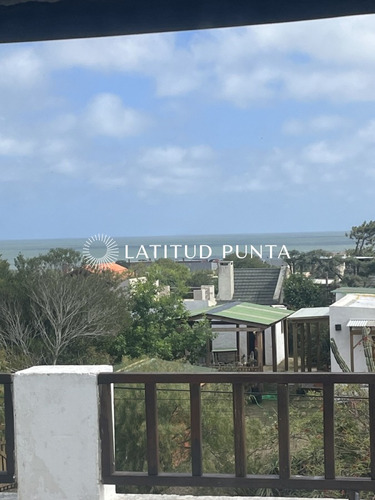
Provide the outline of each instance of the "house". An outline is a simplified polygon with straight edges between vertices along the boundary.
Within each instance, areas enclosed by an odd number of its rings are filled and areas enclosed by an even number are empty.
[[[336,289],[335,289],[331,292],[335,294],[335,301],[337,301],[343,297],[348,294],[368,294],[375,295],[375,288],[359,287],[340,287]]]
[[[288,338],[285,319],[293,312],[286,309],[244,302],[228,302],[228,303],[189,312],[192,322],[206,317],[210,321],[213,332],[218,336],[212,341],[211,350],[213,364],[228,363],[251,367],[255,367],[261,372],[264,365],[272,365],[273,371],[277,371],[277,366],[283,361],[287,361],[285,366],[287,369],[288,351]]]
[[[367,293],[346,293],[343,290],[342,297],[329,307],[330,327],[330,337],[335,340],[336,344],[341,355],[351,371],[362,372],[367,372],[367,368],[362,341],[362,328],[367,326],[370,330],[370,335],[375,341],[375,294]],[[332,353],[331,354],[331,371],[341,371]]]
[[[205,316],[210,320],[212,328],[216,336],[211,345],[211,360],[214,364],[219,363],[229,364],[233,363],[244,365],[256,365],[261,371],[264,365],[271,365],[276,372],[277,365],[288,358],[288,341],[286,331],[285,318],[293,312],[283,308],[277,308],[273,307],[281,304],[283,283],[286,273],[286,267],[276,268],[245,268],[235,269],[232,261],[220,261],[218,265],[218,287],[217,304],[213,292],[213,287],[203,287],[199,290],[194,291],[194,300],[184,300],[185,307],[191,312],[191,318],[195,320]]]
[[[244,301],[264,305],[271,305],[282,304],[283,300],[283,284],[286,277],[287,269],[286,265],[278,268],[234,268],[233,261],[220,261],[218,268],[218,295],[217,299],[220,301]]]

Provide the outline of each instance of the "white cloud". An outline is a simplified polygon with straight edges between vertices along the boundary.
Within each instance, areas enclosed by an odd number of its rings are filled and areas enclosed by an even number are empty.
[[[133,109],[124,107],[121,98],[115,95],[106,93],[97,95],[89,104],[83,118],[83,123],[89,134],[96,134],[118,138],[137,135],[143,131],[148,126],[148,119],[141,113]]]
[[[33,143],[28,140],[19,140],[15,138],[6,136],[0,134],[0,156],[27,156],[31,154],[33,150]]]
[[[375,120],[371,120],[371,121],[358,131],[358,137],[359,139],[369,143],[375,143]]]
[[[43,73],[43,61],[32,48],[17,48],[9,51],[4,51],[4,54],[0,58],[0,65],[1,69],[0,76],[0,86],[19,89],[23,87],[29,88],[41,82],[44,76]]]
[[[319,164],[334,165],[342,161],[344,157],[342,152],[339,152],[333,148],[329,146],[325,142],[321,141],[322,142],[315,143],[308,146],[302,151],[302,155],[306,161],[315,164]]]
[[[213,180],[213,176],[214,156],[212,150],[206,146],[196,146],[188,148],[184,148],[175,146],[168,146],[166,147],[153,148],[144,152],[139,159],[137,173],[137,182],[139,190],[142,192],[153,190],[159,193],[184,194],[195,192],[205,189],[206,184]]]
[[[291,119],[285,122],[282,126],[282,131],[284,134],[298,136],[312,133],[316,134],[341,131],[341,129],[345,128],[349,125],[349,121],[346,116],[330,115],[319,115],[312,118],[303,120],[301,119]]]

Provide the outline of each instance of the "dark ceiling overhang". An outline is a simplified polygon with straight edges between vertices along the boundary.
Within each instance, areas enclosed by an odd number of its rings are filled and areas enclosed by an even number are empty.
[[[286,22],[375,13],[375,0],[369,0],[32,0],[0,0],[0,42],[18,42],[120,35],[189,30]]]

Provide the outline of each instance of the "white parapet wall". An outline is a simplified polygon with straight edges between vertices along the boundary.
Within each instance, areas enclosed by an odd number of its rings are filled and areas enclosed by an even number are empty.
[[[14,377],[15,444],[16,448],[16,464],[18,488],[18,500],[109,500],[116,498],[114,486],[103,486],[100,481],[100,444],[97,373],[112,371],[112,367],[107,365],[99,366],[40,366],[17,372]]]
[[[101,484],[99,413],[99,394],[97,380],[97,373],[112,371],[112,367],[107,365],[99,366],[40,366],[17,372],[14,376],[14,399],[16,466],[18,493],[0,493],[0,499],[9,500],[195,500],[196,496],[160,495],[130,495],[116,494],[114,486]],[[204,496],[199,500],[240,500],[244,497],[214,497]],[[251,500],[261,500],[254,496]]]

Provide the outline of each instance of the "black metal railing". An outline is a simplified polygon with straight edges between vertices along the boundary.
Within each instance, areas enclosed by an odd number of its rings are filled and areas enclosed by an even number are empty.
[[[102,483],[121,485],[229,487],[244,488],[270,488],[292,490],[346,490],[350,492],[365,491],[375,491],[375,374],[368,373],[172,373],[101,373],[98,377],[100,393],[100,420],[102,448]],[[368,390],[369,455],[370,467],[367,477],[336,477],[335,456],[335,388],[336,384],[358,384]],[[318,388],[322,393],[322,433],[324,457],[324,474],[320,476],[296,476],[291,473],[290,431],[289,427],[290,415],[289,403],[291,386],[301,385]],[[160,472],[157,400],[157,384],[189,384],[190,392],[190,420],[191,474]],[[245,414],[245,386],[252,385],[258,387],[262,384],[276,384],[277,389],[278,453],[278,474],[247,474],[247,462]],[[201,390],[203,384],[228,384],[232,385],[235,474],[205,473],[202,466],[202,427]],[[144,389],[146,414],[147,458],[148,472],[117,471],[115,465],[113,418],[113,384],[141,384]]]
[[[11,374],[0,374],[0,387],[3,386],[3,400],[2,415],[1,430],[2,434],[1,439],[1,453],[0,476],[0,483],[14,483],[15,479],[14,437],[14,416],[13,411],[12,382],[12,378]]]

